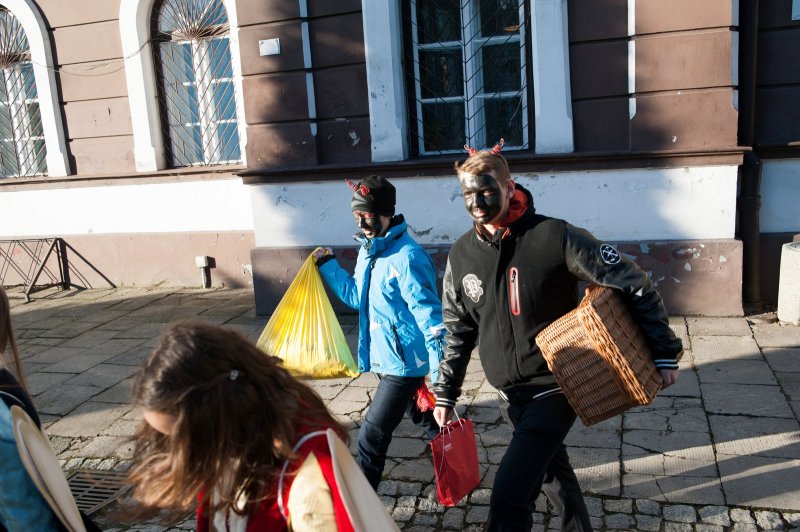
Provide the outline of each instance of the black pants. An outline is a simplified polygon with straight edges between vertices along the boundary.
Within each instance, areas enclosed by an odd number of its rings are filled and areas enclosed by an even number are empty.
[[[408,415],[412,422],[424,431],[429,438],[433,438],[439,431],[439,427],[433,417],[432,411],[420,412],[413,401],[415,392],[425,377],[404,377],[389,375],[379,375],[380,381],[364,421],[359,432],[357,445],[358,449],[357,462],[372,487],[377,490],[384,469],[388,448],[392,439],[392,434],[402,420],[404,415]]]
[[[576,418],[575,414],[563,395],[557,394],[544,399],[532,401],[519,405],[511,405],[500,399],[501,406],[514,427],[513,435],[496,475],[490,502],[489,517],[484,529],[491,531],[530,531],[532,527],[532,512],[539,493],[543,491],[561,516],[562,522],[561,531],[588,532],[592,530],[589,517],[577,479],[569,461],[564,440]]]

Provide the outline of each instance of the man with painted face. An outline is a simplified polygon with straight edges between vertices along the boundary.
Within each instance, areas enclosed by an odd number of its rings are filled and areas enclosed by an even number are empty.
[[[417,409],[414,397],[427,375],[435,382],[442,353],[444,328],[442,324],[441,303],[436,290],[436,271],[430,256],[408,234],[408,227],[402,214],[395,215],[396,188],[387,180],[379,176],[368,176],[355,185],[348,181],[353,191],[351,207],[359,232],[353,237],[361,244],[353,276],[339,265],[329,247],[318,251],[314,255],[322,277],[343,302],[359,312],[358,367],[361,372],[371,371],[378,375],[379,383],[365,419],[360,428],[357,444],[357,462],[375,490],[380,482],[393,433],[405,414],[432,439],[440,430],[430,410],[423,413]]]
[[[475,225],[451,247],[443,284],[443,317],[447,331],[445,351],[434,388],[438,403],[433,414],[440,425],[448,423],[460,393],[471,352],[477,346],[488,382],[498,390],[500,407],[515,429],[496,473],[485,530],[531,531],[533,508],[540,491],[544,491],[561,516],[561,531],[591,531],[590,519],[563,441],[576,418],[535,343],[535,336],[551,322],[575,308],[578,302],[576,287],[579,280],[619,289],[644,333],[666,387],[677,381],[681,342],[669,327],[666,311],[647,274],[609,244],[596,240],[591,234],[564,221],[536,214],[531,193],[511,180],[507,163],[500,153],[502,142],[489,151],[468,150],[471,156],[455,166],[467,210]]]

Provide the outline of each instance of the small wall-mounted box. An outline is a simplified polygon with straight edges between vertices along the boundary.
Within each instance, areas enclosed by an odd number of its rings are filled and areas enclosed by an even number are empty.
[[[279,38],[272,38],[274,39],[260,40],[259,43],[259,52],[260,56],[279,55],[280,53],[280,43]]]

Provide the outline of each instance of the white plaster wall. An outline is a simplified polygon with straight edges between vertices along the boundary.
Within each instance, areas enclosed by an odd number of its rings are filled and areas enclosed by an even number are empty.
[[[766,160],[762,162],[760,229],[763,233],[776,232],[793,232],[800,233],[800,158],[791,160]]]
[[[737,173],[735,166],[667,169],[551,173],[515,175],[515,179],[532,192],[538,212],[562,218],[590,230],[599,238],[615,241],[634,240],[713,239],[734,238]],[[351,192],[343,181],[290,184],[260,185],[250,187],[257,247],[284,247],[351,244],[355,227],[349,205]],[[456,177],[392,179],[398,190],[398,212],[404,213],[418,242],[428,244],[450,244],[470,227]]]
[[[248,191],[239,178],[231,179],[159,184],[145,184],[13,191],[0,193],[0,237],[25,237],[93,234],[252,230],[253,222]]]

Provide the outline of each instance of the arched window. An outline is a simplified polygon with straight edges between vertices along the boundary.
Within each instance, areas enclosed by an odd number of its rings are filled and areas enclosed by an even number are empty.
[[[45,175],[47,171],[45,139],[29,44],[23,28],[17,18],[6,8],[0,5],[0,171],[3,177]]]
[[[153,47],[162,130],[168,163],[173,167],[240,163],[241,159],[237,105],[231,54],[230,31],[227,13],[222,0],[160,0],[154,5],[152,23]]]

